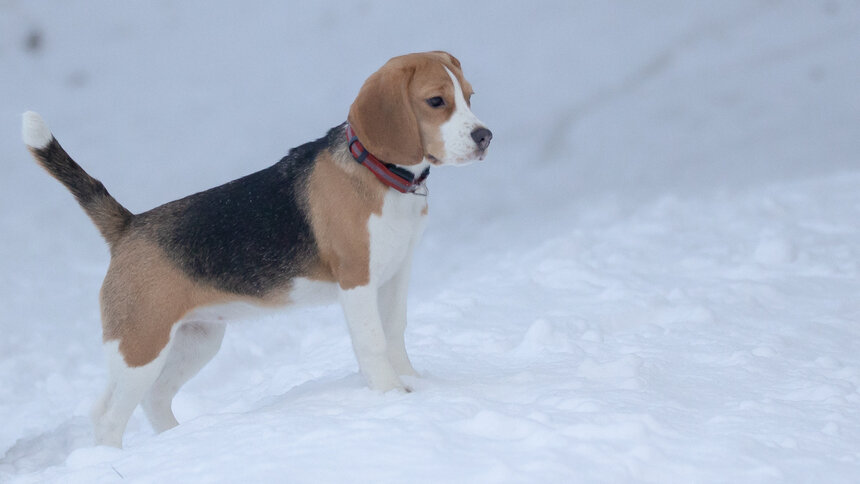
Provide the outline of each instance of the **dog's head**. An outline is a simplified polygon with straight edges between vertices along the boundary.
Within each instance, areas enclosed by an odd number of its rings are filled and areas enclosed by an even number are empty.
[[[470,99],[473,93],[472,87],[464,77],[458,60],[444,51],[431,52],[410,54],[393,58],[367,79],[350,109],[348,121],[367,150],[386,162],[402,165],[414,165],[426,160],[435,165],[460,165],[483,159],[493,134],[471,111]]]

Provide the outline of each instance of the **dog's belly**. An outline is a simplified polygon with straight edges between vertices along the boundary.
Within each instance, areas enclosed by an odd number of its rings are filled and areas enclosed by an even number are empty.
[[[293,280],[287,297],[291,306],[309,306],[330,304],[338,301],[338,286],[335,282],[313,280],[306,278],[300,277]]]
[[[271,315],[284,307],[281,305],[270,305],[256,304],[246,301],[232,301],[226,303],[204,306],[196,308],[183,318],[183,322],[224,323],[254,319]]]
[[[187,322],[231,322],[259,318],[269,316],[290,307],[323,305],[337,302],[337,286],[334,282],[319,281],[303,278],[295,278],[287,291],[280,295],[257,302],[251,300],[233,301],[225,303],[198,307],[182,319]]]

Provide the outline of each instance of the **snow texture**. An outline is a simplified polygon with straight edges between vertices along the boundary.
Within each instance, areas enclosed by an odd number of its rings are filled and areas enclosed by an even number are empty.
[[[0,180],[0,417],[0,482],[470,482],[859,482],[860,471],[860,5],[854,1],[762,2],[468,2],[289,2],[0,1],[0,145],[4,173]],[[221,353],[177,395],[174,407],[181,425],[156,436],[139,410],[131,419],[123,450],[94,447],[87,413],[105,385],[97,294],[109,257],[103,241],[71,196],[32,161],[19,136],[22,111],[42,112],[67,150],[135,213],[263,168],[342,121],[363,80],[390,56],[441,48],[457,54],[476,93],[471,106],[495,133],[488,159],[465,168],[432,171],[430,222],[415,259],[406,343],[421,377],[408,380],[415,392],[376,394],[360,378],[339,307],[297,309],[229,327]]]

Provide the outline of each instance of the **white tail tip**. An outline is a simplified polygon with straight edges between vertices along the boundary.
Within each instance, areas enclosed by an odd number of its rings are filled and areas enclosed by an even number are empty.
[[[53,137],[48,126],[38,113],[32,111],[28,111],[23,114],[22,133],[23,141],[28,146],[37,149],[45,148],[51,141]]]

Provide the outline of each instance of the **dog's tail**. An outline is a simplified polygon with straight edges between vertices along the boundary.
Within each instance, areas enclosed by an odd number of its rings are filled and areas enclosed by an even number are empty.
[[[126,231],[134,215],[110,195],[102,183],[89,175],[67,154],[54,137],[44,120],[36,112],[28,111],[23,114],[23,124],[22,133],[24,142],[40,165],[70,190],[107,242],[112,246]]]

